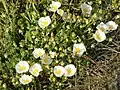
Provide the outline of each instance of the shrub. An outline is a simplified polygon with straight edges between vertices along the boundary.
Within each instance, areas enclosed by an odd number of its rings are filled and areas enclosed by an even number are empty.
[[[98,47],[103,48],[102,44],[105,45],[111,42],[111,37],[112,39],[111,33],[118,29],[118,26],[120,17],[118,13],[120,11],[118,3],[120,1],[114,0],[110,2],[100,0],[85,2],[84,0],[80,1],[64,0],[59,0],[60,3],[56,3],[50,0],[21,0],[13,1],[5,0],[1,0],[0,3],[1,4],[0,11],[1,9],[0,16],[0,44],[1,42],[0,49],[0,64],[1,62],[0,71],[0,89],[9,89],[11,90],[16,89],[21,90],[21,89],[25,90],[30,89],[35,90],[41,89],[54,90],[58,89],[62,90],[68,87],[74,86],[76,82],[77,76],[79,76],[81,72],[80,66],[82,65],[87,66],[85,65],[95,64],[96,57],[98,57],[97,50]],[[17,63],[21,61],[26,61],[31,66],[38,62],[42,68],[39,73],[38,77],[32,76],[32,82],[30,77],[30,83],[26,85],[22,85],[19,80],[23,75],[16,72],[15,68]],[[60,74],[64,67],[68,68],[69,64],[74,66],[71,66],[76,72],[73,73],[72,77],[66,77],[70,75],[64,75],[57,77],[54,73],[54,66],[61,66],[57,70]],[[111,26],[111,24],[104,24],[112,20],[115,26]],[[24,76],[29,78],[30,72],[26,72]],[[46,57],[48,61],[51,59],[50,63],[45,63]],[[110,26],[110,28],[105,29],[105,25]],[[70,68],[65,71],[72,72]],[[101,30],[101,26],[103,31],[96,31],[97,29]],[[35,49],[39,49],[37,51],[33,52]],[[45,53],[46,56],[40,55]],[[22,67],[23,70],[26,67]],[[75,50],[74,52],[73,47]],[[56,10],[59,9],[59,11]]]

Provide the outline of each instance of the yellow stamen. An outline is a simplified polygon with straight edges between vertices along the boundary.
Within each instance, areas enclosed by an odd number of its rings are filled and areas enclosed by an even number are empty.
[[[104,31],[104,28],[102,27],[99,29],[102,31]]]
[[[25,66],[21,66],[20,69],[21,70],[25,70],[27,68]]]
[[[56,70],[56,74],[61,74],[63,72],[60,70]]]
[[[29,83],[31,81],[27,79],[23,81],[25,82],[23,83]]]
[[[101,40],[101,37],[99,33],[96,34],[97,39]]]
[[[48,59],[44,59],[44,62],[47,63],[48,63]]]
[[[69,75],[70,74],[72,73],[72,69],[69,69],[67,70]]]
[[[75,49],[77,54],[78,53],[80,52],[80,48],[77,48]]]
[[[54,10],[57,10],[58,8],[55,4],[53,7]]]
[[[112,30],[113,28],[113,26],[109,26],[109,30]]]
[[[85,12],[88,12],[88,9],[87,8],[83,8],[84,13]]]
[[[34,69],[33,74],[36,74],[40,71],[37,69],[38,68]]]
[[[44,21],[44,26],[47,26],[48,25],[48,21]]]
[[[41,56],[43,54],[40,52],[38,52],[38,56]]]

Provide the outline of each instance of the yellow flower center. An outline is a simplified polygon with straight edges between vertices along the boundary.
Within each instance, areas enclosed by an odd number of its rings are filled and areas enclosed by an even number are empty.
[[[72,73],[72,69],[69,69],[67,70],[69,75],[70,74]]]
[[[25,66],[21,66],[20,69],[21,70],[25,70],[27,68]]]
[[[97,39],[101,40],[101,37],[99,33],[96,34]]]
[[[26,80],[25,78],[24,83],[29,83],[31,81],[27,79]]]
[[[53,7],[54,10],[57,10],[58,8],[55,4]]]
[[[48,59],[44,59],[44,62],[47,63],[48,63]]]
[[[113,26],[109,26],[109,30],[112,30],[114,27]]]
[[[33,74],[36,74],[40,71],[37,69],[38,68],[34,69]]]
[[[77,48],[75,49],[77,54],[78,53],[80,52],[80,48]]]
[[[61,74],[63,72],[60,70],[56,70],[56,74]]]
[[[99,29],[102,31],[104,31],[104,28],[102,27]]]
[[[42,52],[38,52],[38,56],[41,56],[42,54]]]
[[[84,13],[85,12],[88,12],[88,9],[87,8],[83,8]]]
[[[44,26],[47,26],[48,25],[48,21],[44,21]]]

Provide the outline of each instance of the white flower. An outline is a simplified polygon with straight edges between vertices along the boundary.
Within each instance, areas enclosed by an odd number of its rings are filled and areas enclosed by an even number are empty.
[[[45,64],[51,64],[52,60],[50,57],[51,56],[49,56],[45,54],[44,54],[42,58],[42,63]]]
[[[51,58],[54,58],[56,56],[56,52],[54,52],[50,51],[49,53]]]
[[[29,69],[29,65],[27,61],[19,61],[21,62],[17,63],[15,69],[16,67],[16,72],[19,73],[24,73],[28,71]]]
[[[84,4],[81,5],[82,13],[85,14],[90,14],[92,9],[93,8],[89,5],[84,3]]]
[[[58,9],[57,12],[60,16],[63,16],[64,12],[62,9]]]
[[[73,76],[76,72],[76,68],[75,67],[73,64],[68,64],[70,65],[66,65],[65,68],[65,74],[64,75],[68,77],[69,77]]]
[[[35,48],[35,50],[33,52],[34,57],[37,58],[42,57],[40,56],[44,55],[45,51],[44,50],[39,48]]]
[[[98,30],[94,33],[96,34],[93,34],[94,39],[98,42],[101,42],[105,40],[106,38],[106,36],[104,32],[100,30]]]
[[[45,16],[47,17],[41,17],[38,21],[38,25],[43,29],[48,26],[51,22],[51,20],[49,16]]]
[[[65,71],[64,67],[60,66],[55,66],[54,69],[54,73],[56,77],[61,77],[65,72]]]
[[[37,63],[35,64],[34,65],[30,67],[29,72],[33,75],[37,77],[38,76],[40,71],[42,71],[42,68],[40,64]]]
[[[99,30],[103,31],[104,33],[107,29],[106,23],[105,25],[102,21],[96,28]]]
[[[82,43],[78,44],[74,44],[73,49],[73,53],[78,54],[80,57],[86,50],[85,45]]]
[[[32,80],[32,76],[31,76],[24,74],[19,80],[21,84],[25,85],[31,82]]]
[[[50,11],[55,12],[57,11],[60,6],[61,8],[61,3],[59,2],[52,1],[52,4],[50,4]]]
[[[109,21],[105,24],[107,25],[107,30],[116,30],[118,26],[118,24],[116,24],[116,23],[112,21]]]

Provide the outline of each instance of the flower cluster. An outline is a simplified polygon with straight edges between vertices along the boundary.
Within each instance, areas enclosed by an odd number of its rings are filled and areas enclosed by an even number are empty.
[[[36,63],[30,67],[27,61],[21,61],[17,64],[16,65],[16,72],[21,74],[24,73],[19,80],[23,85],[25,85],[31,82],[33,78],[33,76],[36,77],[38,77],[40,72],[43,71],[43,70],[40,64],[38,63]],[[113,30],[116,30],[118,26],[115,22],[111,21],[108,21],[105,25],[102,21],[99,25],[98,24],[96,28],[97,28],[96,32],[93,35],[94,39],[98,42],[101,42],[105,40],[106,38],[106,33],[107,33]],[[57,57],[56,56],[56,52],[54,52],[50,51],[48,55],[43,48],[35,48],[32,53],[35,59],[36,59],[40,58],[41,60],[41,64],[43,64],[47,65],[52,64],[53,58]],[[53,72],[56,77],[63,77],[61,76],[69,77],[73,76],[76,72],[77,69],[76,68],[74,64],[69,64],[64,67],[60,65],[54,66]],[[73,46],[73,52],[71,52],[75,55],[78,55],[80,58],[84,53],[85,51],[86,53],[86,48],[83,42],[79,43],[75,43]],[[62,9],[58,9],[61,7],[61,3],[59,2],[52,1],[52,4],[50,4],[50,9],[48,10],[55,13],[56,12],[61,16],[63,16],[64,12]],[[38,21],[38,25],[43,29],[47,27],[51,24],[52,20],[51,20],[50,16],[44,16],[46,17],[41,17]],[[84,2],[81,6],[82,13],[86,15],[89,15],[90,14],[92,10],[92,6],[89,5],[85,3]],[[29,71],[31,75],[24,74],[27,72]]]
[[[93,34],[94,39],[98,42],[101,42],[105,40],[106,39],[106,35],[105,34],[113,30],[116,30],[118,26],[114,21],[108,21],[105,25],[102,21],[96,28],[97,28],[97,32],[96,30],[95,34]],[[86,15],[89,15],[91,13],[92,7],[89,5],[85,3],[81,5],[82,13]]]
[[[96,29],[97,27],[97,32],[96,30],[95,34],[93,34],[94,39],[98,42],[101,42],[105,40],[106,39],[106,35],[105,34],[110,32],[111,31],[116,30],[118,26],[115,22],[111,21],[108,21],[105,25],[102,21],[99,25],[97,25]]]
[[[40,64],[36,63],[32,66],[29,68],[29,65],[27,61],[19,61],[21,62],[17,63],[15,69],[16,67],[16,72],[19,73],[25,73],[29,71],[31,74],[30,76],[25,74],[23,74],[19,80],[21,83],[21,84],[25,85],[31,82],[33,77],[33,76],[38,77],[39,74],[42,70],[43,72],[43,70]],[[56,66],[54,67],[54,71],[53,71],[56,77],[61,77],[63,75],[67,77],[70,77],[74,75],[76,71],[76,69],[74,65],[72,64],[68,64],[70,65],[66,65],[65,67],[60,66]],[[51,64],[52,62],[52,61],[51,57],[44,53],[46,52],[42,49],[38,48],[37,48],[33,51],[33,55],[36,59],[37,58],[41,57],[42,59],[42,64]],[[83,43],[79,44],[77,44],[77,46],[72,49],[76,49],[76,50],[73,51],[76,52],[77,49],[77,51],[78,55],[80,52],[80,55],[83,54],[85,48]],[[53,55],[50,56],[55,57],[55,52],[51,52],[49,53]],[[77,48],[78,49],[80,49],[78,52]]]
[[[37,58],[41,57],[42,61],[42,64],[51,64],[52,60],[51,58],[52,57],[56,56],[54,55],[50,55],[52,56],[50,57],[49,55],[45,54],[45,51],[44,50],[39,48],[35,48],[35,50],[33,52],[34,57]],[[50,52],[50,54],[52,53],[56,53],[54,52]]]
[[[101,42],[105,40],[106,39],[106,35],[105,34],[113,30],[116,30],[118,26],[114,21],[108,21],[105,25],[102,21],[96,28],[97,28],[97,32],[96,30],[95,34],[93,34],[94,39],[98,42]],[[81,5],[82,13],[86,15],[89,15],[91,13],[92,7],[89,5],[85,3]]]
[[[38,77],[39,73],[39,72],[43,71],[43,70],[40,64],[36,63],[32,66],[29,68],[29,65],[27,61],[21,61],[17,64],[16,65],[16,72],[19,73],[25,73],[29,71],[33,76]],[[66,65],[65,67],[60,66],[56,66],[54,67],[54,71],[53,71],[56,77],[61,77],[63,75],[67,77],[70,77],[74,75],[76,71],[76,69],[74,65],[72,64],[68,64],[70,65]],[[57,55],[55,54],[57,53],[50,51],[50,55],[52,56],[49,56],[46,54],[45,53],[44,49],[39,48],[35,48],[33,52],[33,56],[36,58],[37,58],[41,57],[42,61],[42,64],[51,64],[52,62],[52,61],[51,57],[53,58]],[[81,44],[74,44],[73,49],[73,53],[78,55],[81,56],[86,50],[86,49],[83,43],[79,43]],[[33,77],[30,75],[31,76],[24,74],[23,74],[19,80],[23,85],[27,84],[31,82]]]
[[[40,71],[42,71],[42,68],[40,64],[36,63],[32,66],[29,68],[29,65],[27,61],[19,61],[21,62],[17,63],[15,69],[16,67],[16,72],[18,73],[22,73],[20,74],[25,73],[29,71],[32,75],[29,76],[30,75],[23,74],[19,80],[23,85],[27,84],[31,82],[33,77],[32,76],[33,74],[33,76],[37,77],[38,76]]]
[[[69,65],[64,66],[66,67],[59,66],[55,66],[54,69],[54,73],[56,77],[60,77],[64,75],[64,76],[69,77],[73,76],[75,74],[76,70],[75,66],[73,64],[69,64]]]
[[[57,13],[61,16],[63,16],[64,12],[62,9],[58,9],[61,7],[61,3],[59,2],[52,1],[52,4],[50,4],[50,8],[49,11],[56,12],[57,10]]]
[[[61,16],[63,16],[64,12],[62,9],[58,9],[61,7],[61,3],[59,2],[52,1],[52,4],[50,4],[50,9],[48,10],[55,13],[57,10],[57,13]],[[49,16],[45,16],[47,17],[41,17],[38,21],[38,25],[43,29],[48,26],[51,22],[51,20]]]

